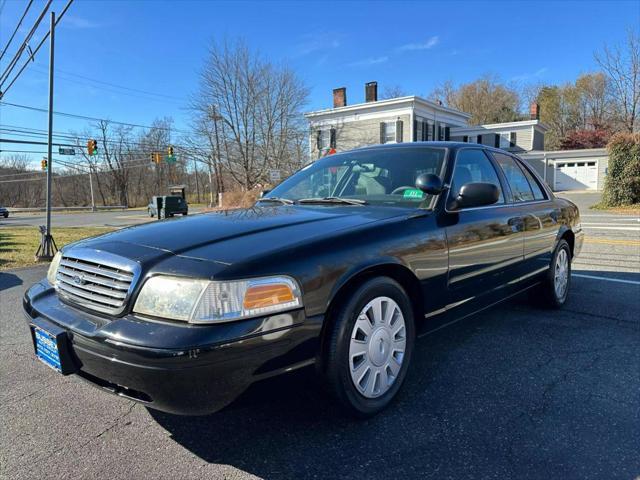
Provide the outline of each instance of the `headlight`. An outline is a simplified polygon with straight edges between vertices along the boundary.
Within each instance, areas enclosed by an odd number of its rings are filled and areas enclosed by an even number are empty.
[[[290,277],[280,276],[237,281],[223,282],[191,279],[167,276],[159,276],[151,278],[145,282],[134,306],[134,312],[146,315],[195,323],[209,323],[224,322],[285,311],[302,306],[301,291],[296,281]]]
[[[55,286],[56,280],[56,276],[57,272],[62,256],[61,252],[59,250],[54,256],[50,264],[47,275],[47,279],[49,283],[53,286]]]

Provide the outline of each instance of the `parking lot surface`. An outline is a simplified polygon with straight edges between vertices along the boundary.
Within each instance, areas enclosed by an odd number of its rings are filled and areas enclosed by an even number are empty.
[[[583,223],[587,236],[581,256],[574,262],[574,276],[568,304],[560,311],[538,310],[524,296],[429,334],[419,340],[404,390],[391,408],[371,420],[360,421],[345,417],[316,381],[312,368],[255,385],[227,409],[206,417],[177,417],[149,410],[130,401],[108,395],[73,377],[62,377],[35,360],[21,309],[21,294],[46,273],[44,267],[0,273],[0,477],[5,478],[255,478],[581,478],[634,479],[640,475],[640,228],[639,218],[588,211],[583,207]]]
[[[84,226],[91,227],[96,226],[119,227],[139,224],[155,220],[149,217],[146,210],[115,210],[113,211],[104,211],[92,212],[88,211],[66,212],[52,212],[52,227],[55,233],[55,227],[80,227]],[[46,224],[46,214],[42,212],[35,213],[13,213],[6,219],[0,218],[0,228],[8,228],[22,226],[37,226]],[[190,213],[199,213],[202,209],[198,207],[191,207]]]

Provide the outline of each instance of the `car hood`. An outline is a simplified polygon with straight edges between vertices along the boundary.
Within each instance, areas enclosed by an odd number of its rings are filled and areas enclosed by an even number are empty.
[[[257,206],[247,209],[214,212],[165,220],[128,228],[74,244],[81,247],[101,249],[110,244],[110,249],[114,254],[114,243],[119,244],[123,255],[128,257],[125,243],[182,256],[230,264],[291,246],[323,236],[329,236],[339,231],[356,228],[374,222],[411,214],[411,210],[389,207],[343,206],[297,206]]]

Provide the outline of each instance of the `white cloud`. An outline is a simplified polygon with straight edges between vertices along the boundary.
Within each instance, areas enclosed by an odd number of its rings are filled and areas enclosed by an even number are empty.
[[[534,72],[529,72],[514,76],[509,79],[511,81],[527,81],[532,79],[536,79],[541,77],[548,71],[548,67],[542,67]]]
[[[61,20],[60,25],[66,27],[74,29],[91,29],[100,27],[99,24],[85,18],[72,15],[65,15],[63,19]]]
[[[354,62],[349,64],[349,66],[354,67],[363,67],[375,65],[384,63],[389,60],[389,56],[383,56],[379,57],[375,57],[369,58]]]
[[[302,37],[302,41],[297,44],[294,48],[295,52],[295,56],[300,56],[298,57],[309,55],[313,53],[320,52],[340,47],[341,43],[341,35],[327,32],[325,33],[307,34]]]
[[[431,49],[439,43],[439,36],[431,36],[426,42],[422,43],[412,43],[403,45],[398,48],[398,51],[409,51],[424,50]]]

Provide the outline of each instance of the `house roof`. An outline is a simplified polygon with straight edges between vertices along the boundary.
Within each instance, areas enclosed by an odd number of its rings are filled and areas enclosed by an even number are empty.
[[[351,114],[361,111],[365,111],[369,109],[379,109],[382,107],[395,107],[404,105],[408,106],[412,103],[432,108],[440,111],[449,113],[460,116],[466,119],[471,118],[470,114],[441,105],[436,102],[431,101],[418,96],[407,96],[371,102],[366,102],[357,104],[349,105],[342,107],[324,109],[305,113],[306,119],[311,119],[329,114],[335,115],[340,113]]]
[[[452,129],[452,133],[459,134],[473,134],[477,133],[479,134],[486,133],[487,130],[500,130],[512,128],[519,128],[532,126],[544,132],[548,130],[547,126],[538,120],[528,120],[524,121],[508,122],[502,123],[486,124],[469,127],[456,127]]]

